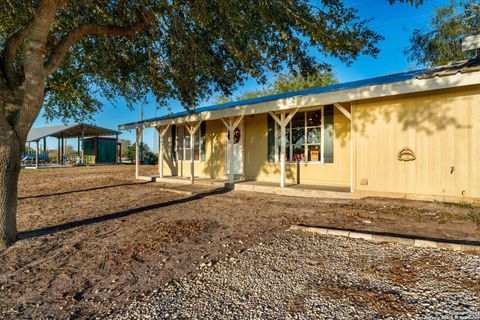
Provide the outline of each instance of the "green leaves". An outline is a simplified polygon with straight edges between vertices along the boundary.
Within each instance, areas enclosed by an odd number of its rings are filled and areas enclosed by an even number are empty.
[[[242,100],[271,95],[314,88],[337,84],[338,82],[334,75],[327,66],[324,65],[318,66],[315,72],[309,75],[303,76],[297,72],[294,74],[281,74],[271,85],[264,89],[248,91],[235,98],[235,100]],[[231,98],[222,95],[217,97],[215,103],[219,104],[228,102],[232,100]]]
[[[167,106],[169,99],[178,99],[186,109],[191,109],[216,92],[228,95],[249,76],[265,83],[267,72],[281,72],[286,68],[307,77],[317,72],[317,66],[323,62],[309,52],[313,47],[348,64],[361,55],[377,55],[376,43],[383,38],[368,28],[368,21],[360,20],[355,9],[347,8],[341,0],[323,0],[314,5],[306,0],[272,1],[236,0],[189,0],[177,1],[155,0],[86,0],[82,1],[70,1],[57,12],[46,47],[46,61],[72,31],[84,25],[95,25],[114,28],[131,26],[143,21],[148,22],[140,31],[127,35],[84,35],[70,47],[59,69],[46,79],[47,83],[46,113],[48,117],[72,118],[78,120],[97,111],[101,106],[97,99],[101,96],[111,99],[122,97],[131,105],[144,99],[147,94],[153,93],[160,106]],[[35,11],[31,1],[17,0],[0,2],[0,46],[4,46],[10,35],[27,25]],[[19,50],[15,68],[21,76],[23,51]]]
[[[409,56],[409,60],[413,61],[422,66],[440,65],[444,65],[452,61],[458,61],[472,58],[477,54],[473,51],[467,52],[462,52],[461,47],[461,40],[470,35],[475,35],[480,33],[480,5],[474,0],[467,1],[454,1],[448,6],[436,9],[435,14],[432,18],[428,30],[415,29],[410,39],[410,45],[404,52]]]

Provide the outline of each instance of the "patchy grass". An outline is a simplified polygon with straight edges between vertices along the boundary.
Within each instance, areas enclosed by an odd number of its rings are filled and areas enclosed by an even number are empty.
[[[480,229],[480,212],[471,211],[468,215],[469,220],[470,220],[475,223],[478,229]]]
[[[446,212],[439,212],[437,215],[438,222],[442,224],[453,221],[470,221],[474,223],[477,227],[479,230],[480,228],[480,212],[473,210],[466,214],[455,213],[444,211]]]
[[[466,209],[478,209],[479,207],[471,203],[465,202],[448,202],[444,201],[446,202],[439,202],[442,204],[448,207],[454,207]]]
[[[416,208],[404,206],[390,206],[392,207],[387,207],[383,209],[385,212],[395,214],[405,214],[424,215],[434,215],[437,213],[431,209],[425,208]]]

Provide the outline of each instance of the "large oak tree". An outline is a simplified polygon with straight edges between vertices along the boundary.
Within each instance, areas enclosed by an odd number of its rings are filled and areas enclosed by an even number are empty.
[[[216,91],[227,95],[248,76],[264,81],[267,70],[279,71],[285,68],[300,70],[306,76],[322,65],[309,54],[308,47],[315,47],[327,55],[333,56],[347,63],[361,54],[377,55],[376,43],[382,38],[367,27],[367,22],[358,18],[356,11],[344,6],[342,0],[329,0],[315,1],[315,5],[305,0],[231,0],[133,0],[2,0],[0,7],[0,249],[16,240],[17,181],[20,169],[20,157],[30,128],[43,107],[47,117],[80,120],[102,107],[97,98],[101,96],[112,99],[123,96],[130,105],[152,92],[161,106],[169,99],[178,99],[188,110]],[[421,0],[397,0],[418,4]]]

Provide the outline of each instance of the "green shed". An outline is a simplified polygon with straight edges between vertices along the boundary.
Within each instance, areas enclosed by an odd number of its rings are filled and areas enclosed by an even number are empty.
[[[116,159],[117,151],[118,144],[117,139],[113,138],[97,137],[93,137],[91,138],[86,138],[84,142],[85,153],[85,162],[91,164],[116,163]]]

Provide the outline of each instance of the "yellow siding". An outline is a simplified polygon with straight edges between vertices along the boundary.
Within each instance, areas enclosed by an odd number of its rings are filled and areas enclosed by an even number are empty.
[[[297,173],[299,168],[300,183],[310,184],[344,186],[350,186],[350,122],[342,113],[335,109],[334,118],[334,164],[302,164],[298,166],[294,164],[287,164],[286,175],[288,183],[296,183],[298,179]],[[267,151],[268,146],[267,133],[267,114],[245,117],[245,149],[244,159],[245,176],[246,180],[253,180],[275,182],[279,182],[280,176],[280,164],[269,163]],[[221,178],[225,176],[225,158],[226,134],[223,124],[218,120],[207,122],[206,139],[206,162],[195,162],[195,175],[200,177]],[[164,164],[164,172],[165,176],[175,175],[187,177],[190,175],[190,161],[171,161],[171,133],[167,132],[166,138]]]
[[[354,181],[356,190],[364,191],[387,192],[427,195],[480,197],[480,91],[478,87],[467,91],[452,91],[439,94],[419,95],[357,103],[353,109],[354,128],[355,176]],[[416,161],[402,162],[397,159],[398,152],[405,147],[411,148],[415,152]],[[362,185],[362,181],[368,180],[368,185]],[[450,173],[453,166],[454,172]]]
[[[334,118],[334,163],[328,164],[287,164],[286,169],[286,179],[287,183],[297,183],[298,177],[301,183],[310,184],[340,186],[350,186],[350,121],[340,112],[335,107]],[[280,164],[268,162],[268,149],[267,114],[245,117],[245,147],[246,145],[245,162],[246,166],[245,171],[246,179],[270,182],[280,182]]]
[[[221,178],[224,176],[225,158],[224,149],[225,151],[225,132],[224,127],[220,120],[208,121],[206,125],[206,157],[204,162],[195,161],[194,166],[195,176],[211,178]],[[166,135],[164,147],[164,172],[165,176],[179,176],[190,177],[190,161],[172,161],[172,155],[171,148],[172,144],[171,131],[170,129]]]

